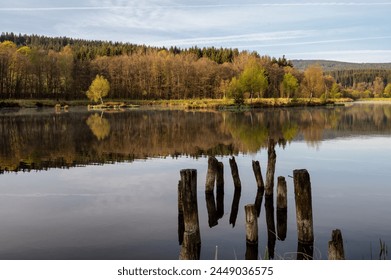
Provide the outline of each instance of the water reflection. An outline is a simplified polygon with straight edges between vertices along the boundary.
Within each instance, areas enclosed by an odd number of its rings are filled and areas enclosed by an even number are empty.
[[[98,114],[75,109],[67,114],[56,114],[51,111],[40,111],[22,110],[18,112],[0,113],[0,172],[50,168],[55,167],[70,167],[80,165],[139,159],[150,157],[189,155],[196,157],[203,155],[230,155],[240,153],[253,153],[268,146],[268,139],[273,138],[280,145],[284,146],[294,140],[305,140],[309,145],[316,146],[324,139],[372,134],[391,134],[391,106],[379,106],[367,104],[358,104],[350,107],[294,109],[271,109],[241,113],[227,112],[144,111],[136,110],[102,116]]]
[[[87,120],[97,116],[82,110],[58,115],[44,111],[0,113],[0,130],[2,134],[0,149],[0,171],[25,171],[93,165],[86,168],[59,169],[31,174],[4,174],[0,176],[3,233],[0,240],[5,252],[1,257],[30,258],[47,257],[46,252],[58,251],[58,235],[66,244],[68,252],[75,252],[72,248],[75,240],[91,241],[92,246],[114,243],[118,250],[113,250],[111,258],[178,258],[180,248],[185,243],[182,255],[193,255],[205,259],[212,258],[217,245],[222,258],[284,258],[283,252],[302,252],[297,257],[310,256],[320,248],[328,248],[318,244],[328,239],[331,228],[342,228],[351,249],[348,259],[367,258],[365,246],[370,247],[370,242],[359,234],[371,227],[374,242],[380,238],[387,240],[389,230],[375,223],[378,214],[382,213],[383,224],[390,224],[389,201],[389,138],[385,137],[364,141],[360,138],[321,142],[317,139],[338,139],[349,136],[390,135],[390,108],[359,105],[345,108],[329,109],[278,109],[241,113],[221,112],[133,111],[103,115],[110,127],[107,136],[99,138],[87,124]],[[279,178],[276,190],[270,181],[278,176],[291,174],[293,168],[311,167],[315,180],[314,222],[317,245],[301,243],[295,237],[296,228],[292,186],[292,180],[287,177],[289,209],[279,205]],[[186,233],[183,209],[175,192],[178,170],[188,166],[199,170],[201,185],[199,217],[203,241],[202,252],[194,245],[191,228]],[[244,231],[243,204],[254,203],[259,217],[259,245],[244,245]],[[48,228],[61,233],[49,237],[52,247],[37,255],[35,250],[30,256],[11,236],[16,232],[22,233],[24,240],[33,239],[26,246],[47,244],[36,240]],[[208,165],[205,155],[217,158],[218,168],[225,169],[225,176],[215,175],[213,193],[204,195],[203,187]],[[233,175],[228,164],[234,154],[242,187],[235,187]],[[110,243],[93,232],[110,232]],[[93,247],[87,257],[105,258],[106,254],[97,254]],[[278,196],[267,200],[266,190],[271,190]],[[268,182],[264,185],[260,161]],[[321,150],[308,149],[308,145],[320,146]],[[78,230],[79,236],[68,235],[72,230]],[[32,227],[34,233],[29,236],[20,232],[30,232]],[[356,207],[374,204],[378,207]],[[12,205],[20,205],[20,212]],[[100,164],[126,162],[113,165]],[[85,172],[95,168],[93,173]],[[267,247],[268,254],[263,253]]]
[[[93,114],[87,118],[86,123],[89,127],[98,140],[102,140],[108,137],[110,132],[110,124],[108,120],[103,117],[103,111],[100,116],[98,113]]]

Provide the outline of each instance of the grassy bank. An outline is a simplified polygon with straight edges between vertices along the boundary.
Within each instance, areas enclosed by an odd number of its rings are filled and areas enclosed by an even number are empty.
[[[311,99],[305,98],[297,98],[293,99],[283,98],[255,98],[253,99],[246,99],[242,105],[235,104],[233,99],[197,99],[175,100],[105,100],[105,102],[123,102],[127,104],[131,104],[146,107],[158,107],[182,109],[235,109],[239,108],[244,109],[274,107],[289,107],[312,106],[334,105],[346,102],[351,102],[351,99],[332,99],[326,100],[315,98]],[[47,107],[53,107],[57,104],[72,106],[86,106],[92,103],[88,100],[57,101],[48,99],[32,100],[28,99],[18,100],[4,100],[0,101],[0,107],[17,107],[24,108]]]

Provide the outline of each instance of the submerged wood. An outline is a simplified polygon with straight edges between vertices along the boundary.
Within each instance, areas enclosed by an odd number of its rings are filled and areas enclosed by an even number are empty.
[[[181,257],[185,259],[187,258],[183,256],[185,253],[191,254],[186,257],[193,259],[199,259],[200,255],[201,241],[198,212],[197,197],[197,170],[193,169],[184,169],[180,171],[181,176],[182,188],[181,186],[184,223],[185,228],[183,244],[182,245],[182,250],[184,250],[184,254],[181,250]],[[193,247],[197,248],[197,254],[193,255]]]
[[[265,189],[259,161],[252,161],[252,166],[254,174],[256,179],[257,185],[257,192],[255,202],[255,206],[257,213],[258,218],[259,216],[261,211],[261,207],[263,199]]]
[[[299,170],[293,170],[294,180],[294,188],[296,208],[297,231],[298,235],[298,242],[297,259],[313,259],[313,246],[314,238],[313,227],[312,204],[312,199],[310,177],[308,171],[304,169]]]
[[[332,237],[331,241],[328,242],[328,259],[331,260],[344,260],[345,258],[343,242],[342,234],[340,230],[336,229],[332,231]]]

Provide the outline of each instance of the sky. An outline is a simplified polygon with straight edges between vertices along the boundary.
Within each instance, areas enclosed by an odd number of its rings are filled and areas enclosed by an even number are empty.
[[[320,0],[275,0],[258,1],[252,0],[199,0],[128,0],[0,0],[0,32],[9,32],[50,36],[64,36],[85,39],[115,41],[166,47],[175,46],[183,48],[211,46],[218,47],[237,48],[241,50],[256,51],[260,54],[275,57],[285,56],[289,59],[323,59],[353,62],[391,62],[391,33],[390,22],[391,0],[348,0],[344,1]]]

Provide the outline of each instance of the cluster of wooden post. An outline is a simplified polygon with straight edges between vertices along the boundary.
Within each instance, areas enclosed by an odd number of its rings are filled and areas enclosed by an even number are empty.
[[[257,185],[257,194],[254,204],[245,205],[246,231],[246,259],[258,259],[258,218],[260,214],[262,201],[265,195],[265,211],[268,234],[268,255],[270,259],[274,259],[274,251],[276,239],[285,240],[287,232],[287,184],[284,176],[278,177],[277,190],[277,232],[275,227],[274,210],[274,178],[276,158],[275,143],[271,139],[268,149],[268,161],[265,185],[263,178],[259,161],[253,161],[252,166]],[[180,170],[181,179],[178,185],[178,238],[181,245],[180,259],[200,259],[201,242],[198,213],[197,198],[197,170],[191,169]],[[304,169],[293,170],[294,191],[296,210],[296,217],[298,241],[297,260],[313,259],[314,245],[314,237],[312,207],[312,198],[310,177],[308,171]],[[209,157],[205,188],[205,196],[208,215],[208,222],[210,227],[217,225],[219,219],[224,215],[224,164],[213,157]],[[235,157],[229,159],[234,186],[234,195],[229,222],[234,228],[237,218],[241,193],[241,183]],[[328,245],[328,259],[345,259],[341,231],[337,229],[332,232],[332,239]],[[216,202],[213,190],[216,184]]]

